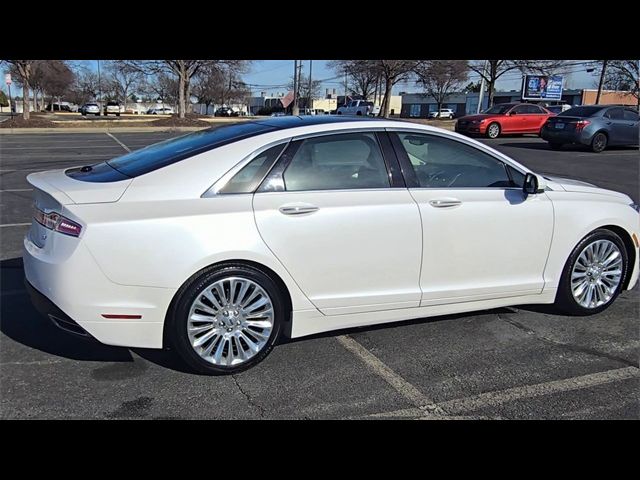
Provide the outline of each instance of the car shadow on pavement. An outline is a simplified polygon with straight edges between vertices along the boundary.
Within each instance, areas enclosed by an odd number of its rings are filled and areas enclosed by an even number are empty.
[[[24,274],[21,257],[0,261],[0,331],[14,341],[31,348],[50,354],[74,360],[113,362],[133,362],[133,357],[127,348],[109,346],[61,331],[33,308],[24,284]]]

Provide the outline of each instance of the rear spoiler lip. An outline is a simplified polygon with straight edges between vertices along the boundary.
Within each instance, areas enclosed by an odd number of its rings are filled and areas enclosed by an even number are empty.
[[[50,195],[57,201],[62,205],[75,204],[76,202],[63,192],[50,183],[43,179],[41,174],[44,172],[40,172],[29,174],[26,178],[27,182],[36,188]]]

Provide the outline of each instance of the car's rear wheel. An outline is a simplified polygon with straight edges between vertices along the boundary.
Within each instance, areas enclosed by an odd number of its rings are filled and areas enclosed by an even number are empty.
[[[549,145],[552,150],[561,150],[563,146],[563,144],[561,143],[550,142]]]
[[[489,138],[494,139],[498,137],[500,135],[501,129],[500,125],[496,122],[492,122],[494,123],[489,124],[486,130],[486,136]]]
[[[591,150],[596,153],[600,153],[606,149],[608,143],[608,139],[605,133],[601,132],[597,132],[593,137],[591,143]]]
[[[169,325],[170,342],[187,365],[199,373],[215,375],[237,373],[257,364],[268,355],[279,335],[282,323],[285,317],[285,308],[280,291],[274,281],[260,270],[244,265],[227,265],[206,270],[197,276],[182,289]]]
[[[588,315],[598,313],[606,309],[620,293],[627,274],[628,262],[627,253],[623,242],[618,235],[611,231],[603,229],[598,229],[588,235],[578,243],[567,260],[561,279],[556,299],[556,306],[566,313],[574,315]]]

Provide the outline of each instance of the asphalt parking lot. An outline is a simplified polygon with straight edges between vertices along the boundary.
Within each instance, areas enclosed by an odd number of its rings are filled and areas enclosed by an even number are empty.
[[[179,133],[157,132],[149,133],[64,133],[0,135],[0,274],[0,418],[236,418],[375,418],[640,419],[640,372],[638,365],[640,342],[638,289],[625,293],[603,314],[581,318],[559,316],[546,307],[523,306],[459,315],[416,320],[358,330],[341,331],[279,344],[264,362],[244,373],[223,377],[207,377],[187,373],[171,352],[110,347],[77,339],[56,329],[34,311],[22,284],[21,243],[31,218],[31,190],[24,177],[32,172],[94,163],[145,146]],[[552,151],[537,137],[508,137],[485,141],[538,172],[572,177],[626,193],[638,202],[639,156],[637,149],[614,149],[597,155],[584,150]]]

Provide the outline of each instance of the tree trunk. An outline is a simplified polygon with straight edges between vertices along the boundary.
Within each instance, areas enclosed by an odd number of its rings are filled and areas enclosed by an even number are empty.
[[[23,119],[28,121],[30,118],[29,91],[31,89],[29,88],[29,84],[27,80],[23,79]]]
[[[185,117],[185,81],[184,77],[185,77],[184,71],[181,71],[179,77],[179,118],[184,119]]]
[[[493,80],[488,82],[487,81],[488,107],[490,109],[493,105],[494,95],[494,85],[495,81]]]
[[[193,106],[191,102],[191,88],[190,79],[186,79],[185,84],[185,93],[186,101],[187,113],[192,113],[192,108]]]
[[[383,113],[382,117],[388,118],[390,110],[390,100],[391,92],[393,85],[391,79],[387,78],[385,81],[385,92],[383,101],[384,107]]]

